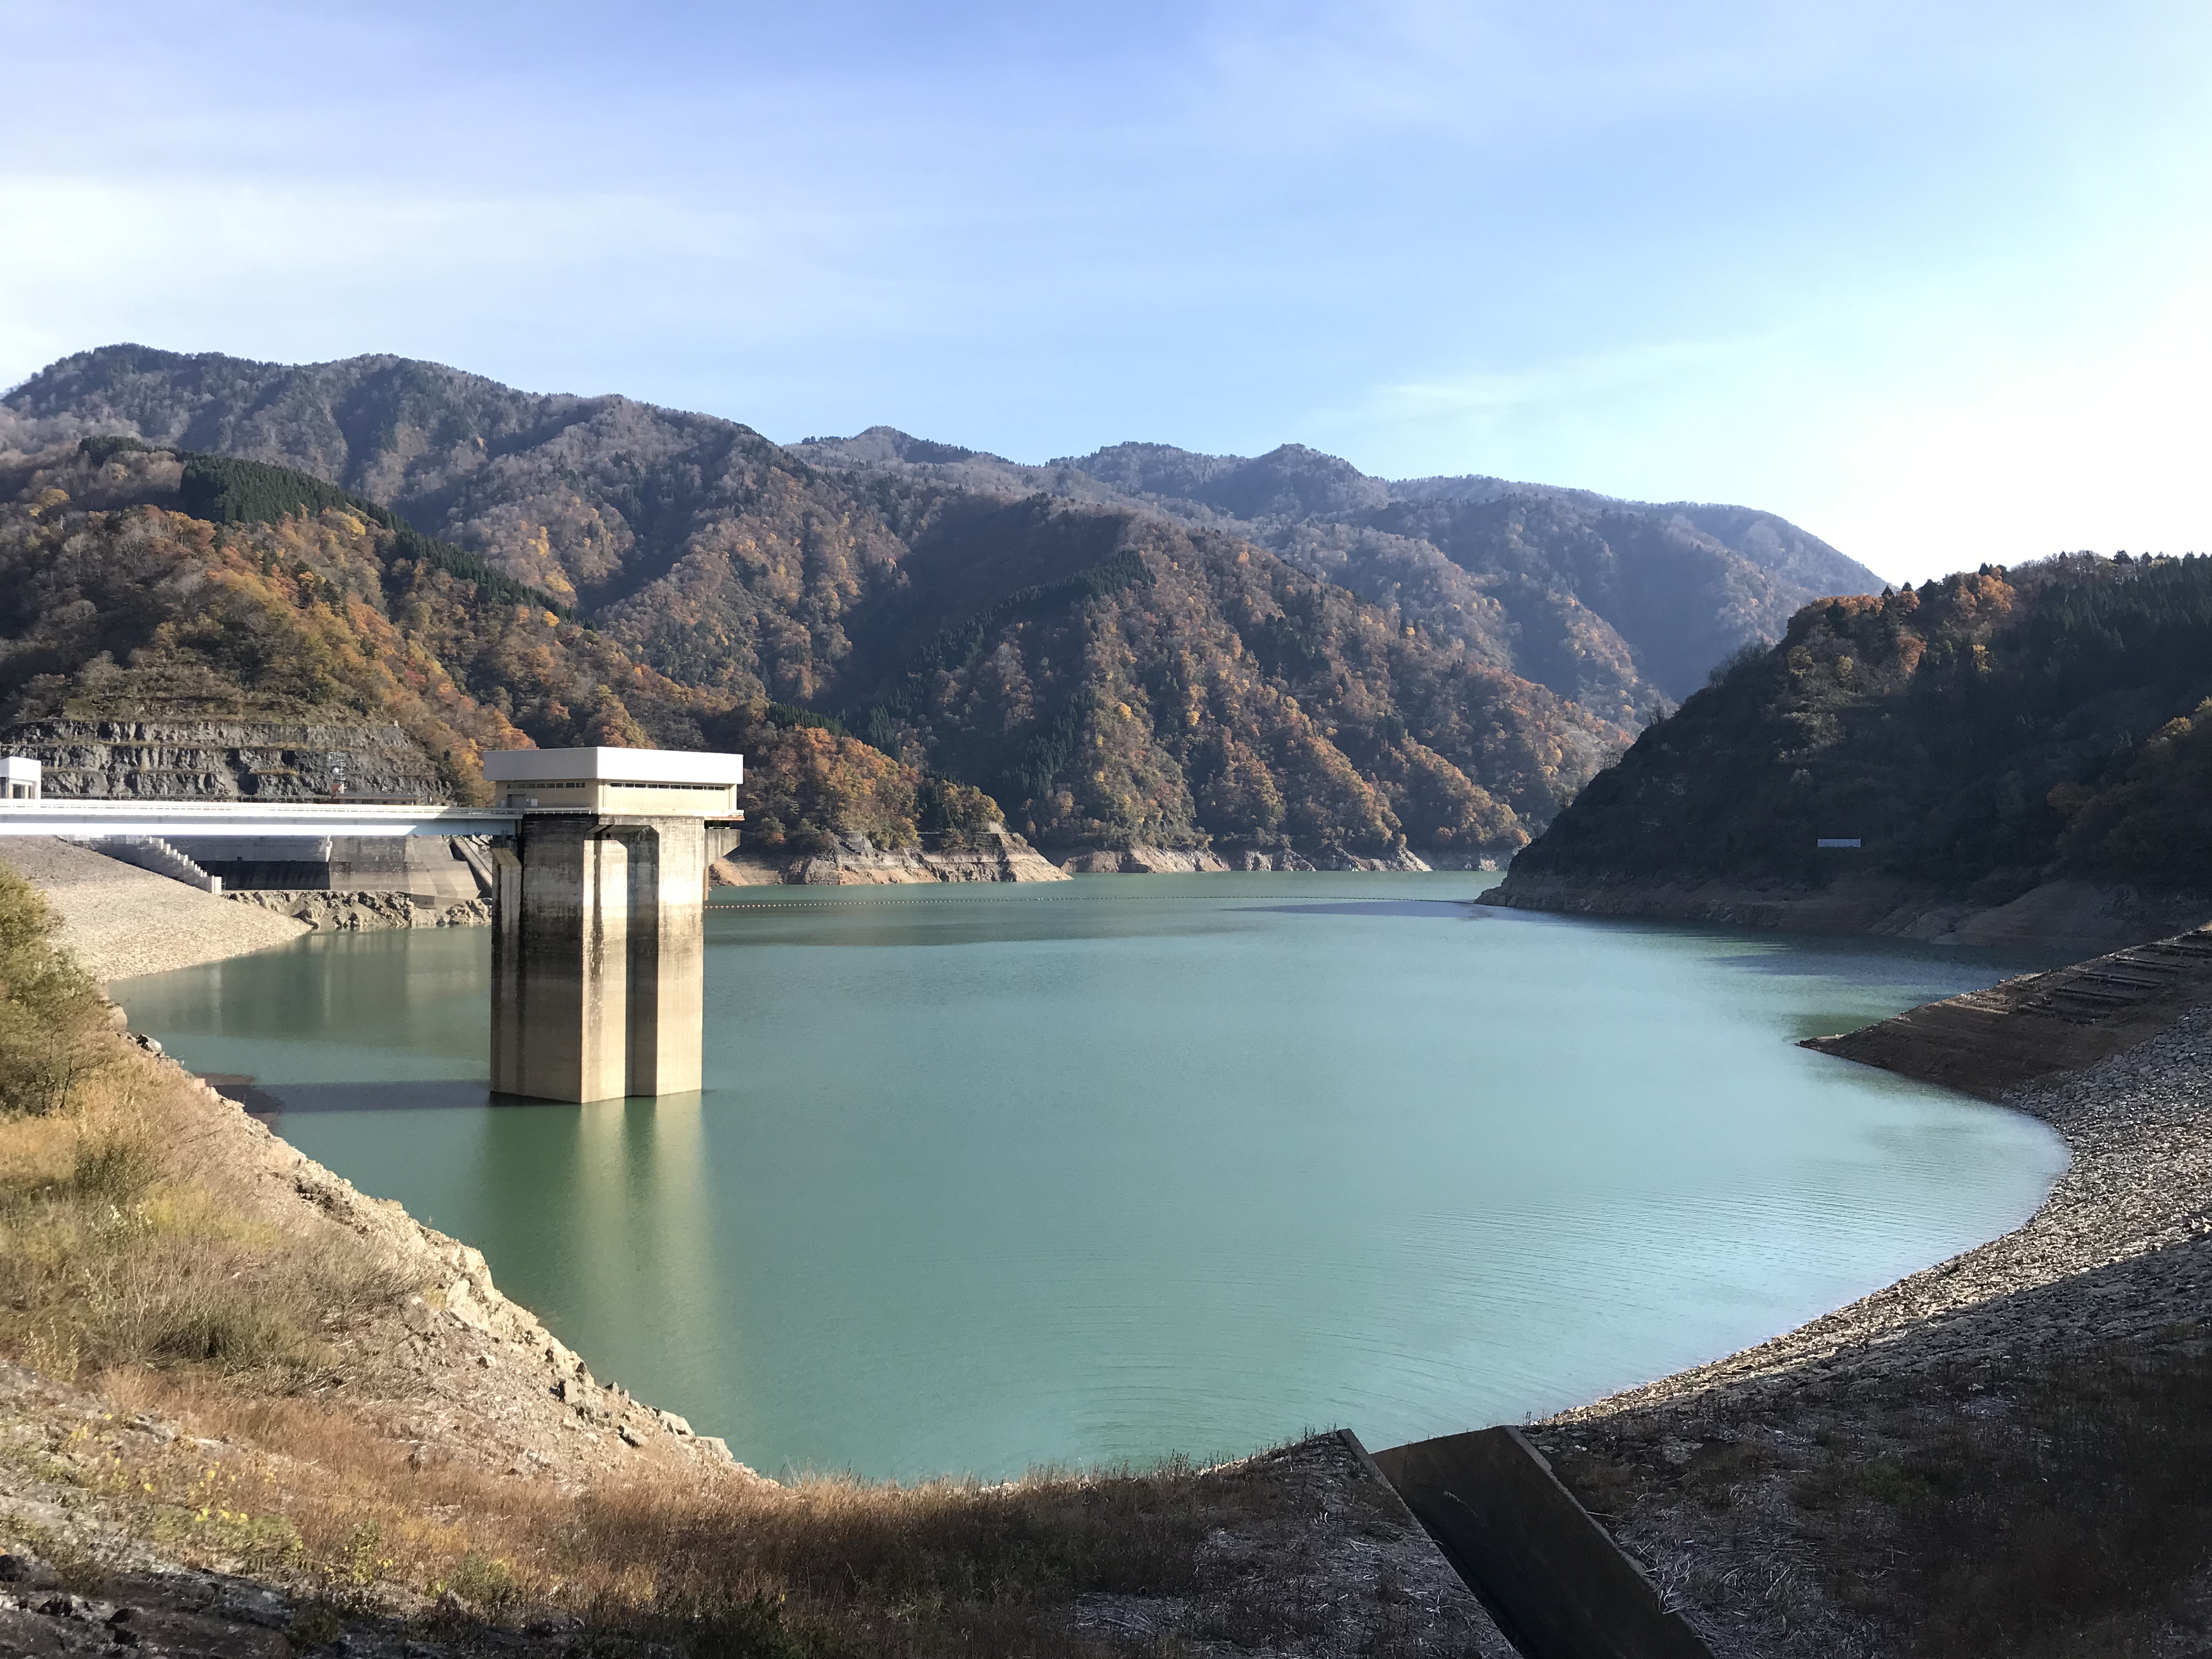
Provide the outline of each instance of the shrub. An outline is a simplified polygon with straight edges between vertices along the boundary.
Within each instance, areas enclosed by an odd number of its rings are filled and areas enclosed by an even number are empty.
[[[163,1170],[159,1152],[144,1139],[131,1133],[110,1133],[88,1138],[80,1143],[70,1183],[78,1196],[118,1206],[132,1203],[159,1182]]]
[[[106,1005],[97,986],[71,959],[54,949],[51,941],[52,919],[40,894],[16,873],[0,866],[0,1115],[43,1115],[65,1109],[77,1086],[100,1063]]]
[[[184,1299],[159,1332],[152,1345],[153,1358],[164,1362],[208,1364],[226,1370],[246,1370],[291,1358],[301,1348],[301,1334],[294,1322],[246,1292],[225,1286],[207,1285]]]

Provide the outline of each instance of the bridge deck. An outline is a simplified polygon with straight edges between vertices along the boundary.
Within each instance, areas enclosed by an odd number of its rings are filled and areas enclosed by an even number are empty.
[[[40,836],[70,837],[329,837],[502,836],[514,834],[522,814],[497,809],[450,805],[291,803],[21,799],[0,801],[0,836]]]

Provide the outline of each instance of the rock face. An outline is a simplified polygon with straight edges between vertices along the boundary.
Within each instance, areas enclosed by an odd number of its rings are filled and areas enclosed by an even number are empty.
[[[1066,874],[1016,836],[1003,834],[973,848],[939,849],[879,849],[865,836],[839,836],[829,850],[786,857],[738,851],[711,863],[708,872],[709,886],[770,884],[848,885],[915,884],[951,882],[1051,881],[1066,879]]]
[[[314,931],[362,931],[489,925],[491,920],[491,901],[482,897],[447,902],[404,892],[260,890],[225,892],[224,897],[301,921]]]
[[[1209,849],[1171,849],[1139,844],[1124,848],[1086,849],[1062,858],[1059,868],[1070,874],[1165,873],[1228,871],[1232,868],[1273,867],[1269,865],[1232,865]]]
[[[21,722],[5,734],[8,750],[42,761],[49,798],[210,800],[323,800],[336,796],[362,801],[442,802],[450,798],[434,764],[398,726],[220,720],[48,720]]]
[[[981,848],[953,850],[883,850],[862,836],[839,836],[832,850],[782,858],[740,850],[709,866],[711,886],[769,884],[866,885],[985,881],[1050,881],[1091,874],[1153,874],[1280,871],[1427,871],[1434,866],[1407,848],[1385,857],[1362,856],[1337,849],[1324,849],[1310,857],[1295,851],[1186,849],[1139,844],[1111,848],[1086,848],[1060,854],[1056,863],[1010,834]]]
[[[1386,856],[1365,856],[1335,848],[1322,848],[1310,857],[1295,850],[1266,852],[1249,849],[1182,849],[1134,844],[1126,848],[1084,849],[1062,858],[1059,867],[1072,874],[1147,873],[1152,874],[1221,872],[1405,871],[1425,872],[1436,867],[1407,848]]]

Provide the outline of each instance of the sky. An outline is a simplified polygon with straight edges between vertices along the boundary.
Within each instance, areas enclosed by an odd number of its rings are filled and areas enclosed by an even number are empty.
[[[2080,548],[2212,551],[2212,6],[2191,3],[1483,3],[673,4],[318,0],[317,5],[0,0],[0,60],[10,67],[0,173],[0,386],[68,353],[121,340],[295,362],[384,351],[436,360],[534,391],[611,392],[736,418],[781,441],[884,424],[1033,462],[1134,439],[1243,454],[1301,441],[1389,477],[1477,471],[1650,500],[1736,501],[1780,513],[1893,580]]]

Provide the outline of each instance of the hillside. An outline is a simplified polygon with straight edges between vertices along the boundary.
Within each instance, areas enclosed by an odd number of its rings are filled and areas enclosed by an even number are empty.
[[[1595,713],[1403,606],[1364,601],[1237,537],[1193,528],[1133,498],[1097,490],[1036,503],[1034,487],[814,464],[736,423],[606,398],[538,398],[434,365],[379,356],[298,368],[118,346],[62,361],[8,396],[3,442],[33,443],[97,428],[300,470],[356,493],[586,620],[602,645],[687,694],[734,706],[791,705],[872,737],[901,763],[998,793],[1012,824],[1053,845],[1163,843],[1456,854],[1516,847],[1628,738],[1632,702],[1616,698]],[[1145,579],[1126,585],[1103,576],[1134,561]],[[653,732],[625,685],[618,700]]]
[[[848,440],[812,439],[793,451],[824,465],[930,479],[961,488],[1046,492],[1095,502],[1141,507],[1186,524],[1236,534],[1455,642],[1485,664],[1524,677],[1623,725],[1689,694],[1715,663],[1751,641],[1771,641],[1796,607],[1818,596],[1872,592],[1881,584],[1873,573],[1785,520],[1750,508],[1681,503],[1654,505],[1480,476],[1392,481],[1367,477],[1340,459],[1293,444],[1256,458],[1202,455],[1166,446],[1130,443],[1032,468],[878,428]]]
[[[1240,541],[1136,514],[1033,498],[963,509],[960,527],[916,542],[902,592],[858,615],[845,710],[855,730],[1020,805],[1017,828],[1048,845],[1109,842],[1123,835],[1162,846],[1336,847],[1373,856],[1405,843],[1432,854],[1518,845],[1614,752],[1626,735],[1539,687],[1439,646],[1380,611]]]
[[[997,815],[991,803],[761,702],[680,684],[639,663],[614,639],[550,608],[520,586],[465,554],[382,521],[376,508],[295,474],[95,440],[0,469],[0,720],[252,717],[398,726],[434,762],[446,790],[461,799],[485,799],[479,758],[484,749],[588,744],[739,748],[751,755],[753,842],[805,850],[835,829],[871,835],[882,845],[908,845],[922,825],[946,831],[977,828]]]
[[[1736,663],[1654,726],[1516,860],[1497,901],[1542,908],[1716,915],[1707,883],[1802,905],[1825,893],[1847,899],[1836,919],[1902,932],[1938,906],[2014,906],[2058,885],[2175,897],[2185,910],[2212,887],[2212,558],[2103,561],[2086,554],[1951,577],[1876,597],[1829,600],[1799,611],[1778,647]],[[1820,839],[1859,842],[1857,848],[1819,848]]]

